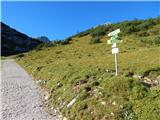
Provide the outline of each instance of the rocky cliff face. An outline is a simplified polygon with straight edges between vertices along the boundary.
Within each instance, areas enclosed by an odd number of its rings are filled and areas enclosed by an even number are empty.
[[[1,22],[1,55],[4,56],[12,55],[28,51],[34,48],[38,45],[42,43],[42,42],[36,39],[31,38],[24,34],[19,32],[16,30]]]

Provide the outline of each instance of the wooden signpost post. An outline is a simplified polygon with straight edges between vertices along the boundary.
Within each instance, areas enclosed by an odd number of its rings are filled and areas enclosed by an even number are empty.
[[[117,47],[117,43],[121,43],[122,41],[123,40],[118,40],[118,33],[120,33],[120,29],[118,29],[108,34],[109,37],[111,37],[109,41],[108,39],[108,44],[112,44],[112,54],[114,54],[115,58],[115,72],[116,70],[115,74],[117,77],[118,73],[118,66],[117,55],[119,51],[119,49]]]

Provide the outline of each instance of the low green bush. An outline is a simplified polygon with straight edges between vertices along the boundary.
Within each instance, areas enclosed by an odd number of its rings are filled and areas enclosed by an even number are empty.
[[[17,53],[16,58],[18,58],[24,57],[24,54],[22,53],[18,54]]]
[[[159,46],[160,44],[160,36],[158,36],[152,39],[146,38],[142,38],[140,41],[143,43],[150,45]]]
[[[90,43],[91,44],[101,43],[101,38],[99,37],[94,37],[96,38],[91,38]]]
[[[91,34],[92,37],[97,37],[104,36],[106,33],[107,32],[103,29],[98,29],[93,32]]]
[[[148,31],[141,31],[135,34],[141,37],[149,36],[150,35],[146,32]]]
[[[42,50],[44,48],[53,47],[54,45],[54,44],[50,42],[45,42],[47,43],[43,43],[39,45],[34,49],[37,51]]]
[[[160,45],[160,36],[159,36],[155,38],[154,41],[154,45]]]

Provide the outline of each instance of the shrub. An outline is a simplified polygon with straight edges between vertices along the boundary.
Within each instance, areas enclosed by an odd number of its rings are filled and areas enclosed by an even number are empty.
[[[136,34],[141,37],[149,36],[149,34],[145,31],[141,31]]]
[[[45,42],[47,43],[43,43],[39,45],[35,48],[36,51],[43,50],[41,49],[46,48],[54,46],[54,44],[50,42]]]
[[[99,29],[97,30],[96,30],[93,32],[91,34],[92,37],[97,37],[104,36],[106,33],[104,29]]]
[[[123,108],[122,108],[118,114],[118,120],[119,118],[120,116],[120,119],[127,120],[137,120],[137,117],[132,108],[132,104],[130,103],[126,104],[125,104]]]
[[[139,31],[138,30],[137,27],[136,27],[133,25],[129,26],[125,28],[125,33],[128,34],[135,32]]]
[[[102,38],[98,37],[94,37],[96,38],[91,38],[90,43],[91,44],[101,43],[101,40],[100,39]]]
[[[159,15],[156,19],[156,23],[159,24],[160,24],[160,17]]]
[[[18,54],[17,53],[16,58],[18,58],[24,57],[24,54],[22,53]]]
[[[136,27],[141,31],[142,31],[149,28],[150,27],[152,27],[157,23],[153,20],[155,19],[150,19],[146,20]]]
[[[153,42],[155,46],[156,45],[160,45],[160,36],[159,36],[155,38]]]
[[[144,38],[140,40],[142,42],[146,44],[151,45],[159,46],[160,44],[160,36],[158,36],[153,39],[146,39]]]
[[[78,37],[82,37],[88,35],[89,33],[87,30],[86,32],[82,32],[78,33]]]
[[[70,38],[66,38],[65,40],[57,40],[52,43],[55,45],[64,45],[69,44],[72,39],[72,37],[68,37]]]

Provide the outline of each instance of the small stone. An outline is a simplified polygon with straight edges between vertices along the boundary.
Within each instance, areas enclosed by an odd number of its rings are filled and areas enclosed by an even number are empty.
[[[133,79],[134,78],[142,79],[142,76],[140,75],[133,75]]]
[[[57,84],[57,88],[62,87],[64,85],[62,83],[58,82]]]
[[[123,105],[120,105],[121,110],[123,107]]]
[[[57,99],[60,100],[62,98],[60,97]]]
[[[67,106],[68,109],[70,107],[75,103],[76,99],[75,97]]]
[[[47,94],[44,99],[47,100],[51,97],[49,96],[51,95]]]
[[[66,116],[65,118],[64,116],[63,120],[67,120]]]
[[[115,113],[111,112],[111,115],[114,116],[114,114]]]
[[[106,68],[106,72],[109,72],[108,68],[107,70]]]
[[[114,105],[116,104],[115,101],[111,104]]]
[[[106,103],[102,101],[101,103],[102,105],[106,105]]]
[[[102,80],[102,78],[97,79],[100,80]]]

